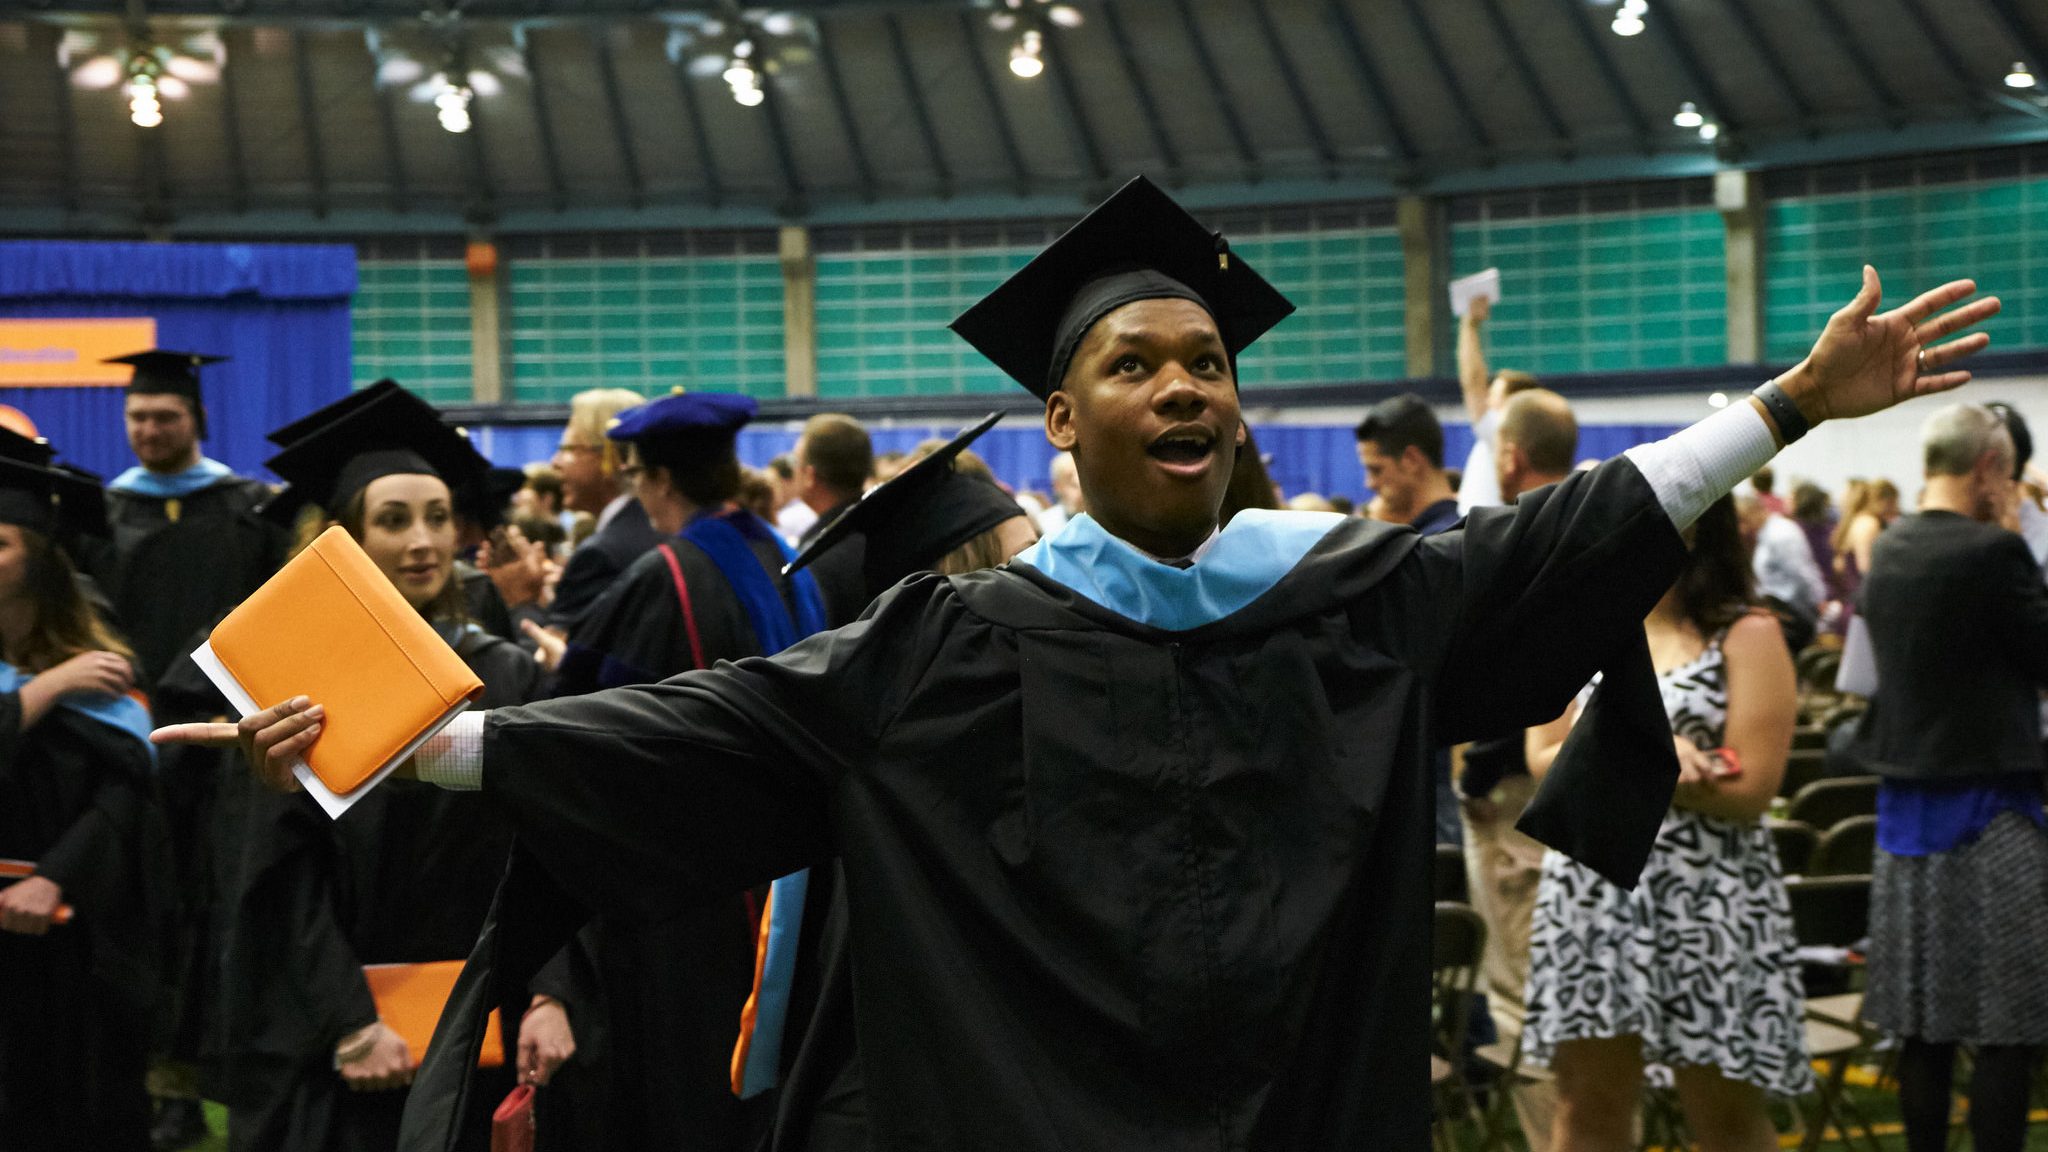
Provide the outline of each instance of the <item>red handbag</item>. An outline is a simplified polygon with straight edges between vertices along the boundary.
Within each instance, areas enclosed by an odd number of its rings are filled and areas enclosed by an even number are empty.
[[[495,1110],[492,1121],[491,1152],[534,1152],[536,1147],[535,1088],[529,1084],[522,1084],[515,1088]]]

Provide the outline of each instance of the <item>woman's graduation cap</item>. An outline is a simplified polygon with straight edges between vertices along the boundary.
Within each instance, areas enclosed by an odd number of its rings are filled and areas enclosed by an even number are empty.
[[[390,475],[423,474],[440,477],[454,490],[477,480],[490,466],[461,433],[447,426],[435,409],[387,379],[319,410],[279,431],[300,433],[285,449],[268,460],[265,466],[288,482],[290,488],[264,505],[264,514],[278,520],[295,514],[309,502],[335,514],[374,480]]]
[[[863,573],[869,597],[877,595],[910,574],[930,568],[948,553],[1001,523],[1025,514],[1012,497],[987,479],[955,469],[958,455],[1003,417],[995,412],[872,491],[833,522],[787,567],[791,573],[812,563],[818,556],[856,535],[865,538]]]
[[[39,465],[0,453],[0,524],[10,524],[59,539],[106,534],[104,497],[97,478],[89,473]]]
[[[1026,389],[1043,399],[1058,389],[1074,352],[1090,327],[1116,308],[1144,299],[1181,298],[1200,304],[1214,317],[1232,359],[1295,309],[1291,303],[1230,250],[1221,234],[1210,231],[1153,183],[1142,176],[1130,181],[990,294],[957,318],[950,327]]]

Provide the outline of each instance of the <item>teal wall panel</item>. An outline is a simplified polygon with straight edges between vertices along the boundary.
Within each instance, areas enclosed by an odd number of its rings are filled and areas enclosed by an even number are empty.
[[[742,392],[760,397],[781,395],[784,388],[783,282],[778,258],[772,254],[658,255],[643,253],[515,259],[508,263],[508,389],[511,400],[559,404],[583,389],[624,386],[654,397],[675,387]]]
[[[818,389],[825,396],[945,395],[1000,392],[1015,385],[945,327],[950,321],[1030,259],[1044,244],[936,247],[928,236],[923,246],[828,252],[817,257]],[[1232,248],[1297,303],[1298,311],[1248,352],[1239,367],[1246,388],[1400,378],[1404,365],[1403,275],[1398,237],[1391,229],[1348,229],[1266,234],[1231,228]]]
[[[358,260],[359,288],[352,307],[352,375],[357,388],[387,377],[396,379],[435,404],[467,403],[472,397],[472,348],[468,278],[462,259],[419,258]]]
[[[1887,304],[1902,303],[1916,293],[1955,277],[1974,276],[1983,292],[2000,296],[2003,313],[1983,326],[1999,349],[2048,346],[2048,178],[1946,184],[1780,199],[1767,204],[1765,305],[1768,359],[1792,362],[1804,356],[1831,314],[1856,295],[1865,262],[1874,265],[1884,279]]]
[[[1249,349],[1239,360],[1240,383],[1249,390],[1264,385],[1294,386],[1400,379],[1406,376],[1404,270],[1399,234],[1392,228],[1347,228],[1250,236],[1231,231],[1231,248],[1296,304],[1297,311]]]
[[[1032,257],[1038,246],[899,248],[820,253],[816,261],[816,303],[819,394],[829,397],[960,394],[1001,392],[1011,387],[1008,378],[945,327],[950,321]]]
[[[1726,262],[1722,223],[1711,207],[1571,213],[1559,215],[1495,214],[1483,204],[1476,217],[1450,225],[1452,275],[1465,275],[1495,266],[1502,271],[1502,296],[1487,327],[1488,359],[1493,366],[1542,373],[1610,372],[1715,365],[1726,361]]]

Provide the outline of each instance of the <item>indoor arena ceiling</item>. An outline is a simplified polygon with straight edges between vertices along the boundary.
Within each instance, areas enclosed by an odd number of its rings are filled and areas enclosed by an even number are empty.
[[[0,0],[0,231],[355,232],[395,229],[650,227],[1068,212],[1138,171],[1187,190],[1195,202],[1280,202],[1702,173],[1721,163],[1784,164],[2048,139],[2048,74],[2048,26],[2048,4],[2035,0],[1396,0],[823,0],[772,9],[594,0],[418,0]]]

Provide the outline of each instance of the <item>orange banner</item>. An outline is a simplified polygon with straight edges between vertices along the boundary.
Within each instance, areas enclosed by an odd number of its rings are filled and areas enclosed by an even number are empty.
[[[119,387],[128,384],[134,369],[129,365],[100,363],[107,358],[148,350],[156,346],[156,326],[153,317],[96,319],[0,319],[0,386],[54,387],[79,386]]]

